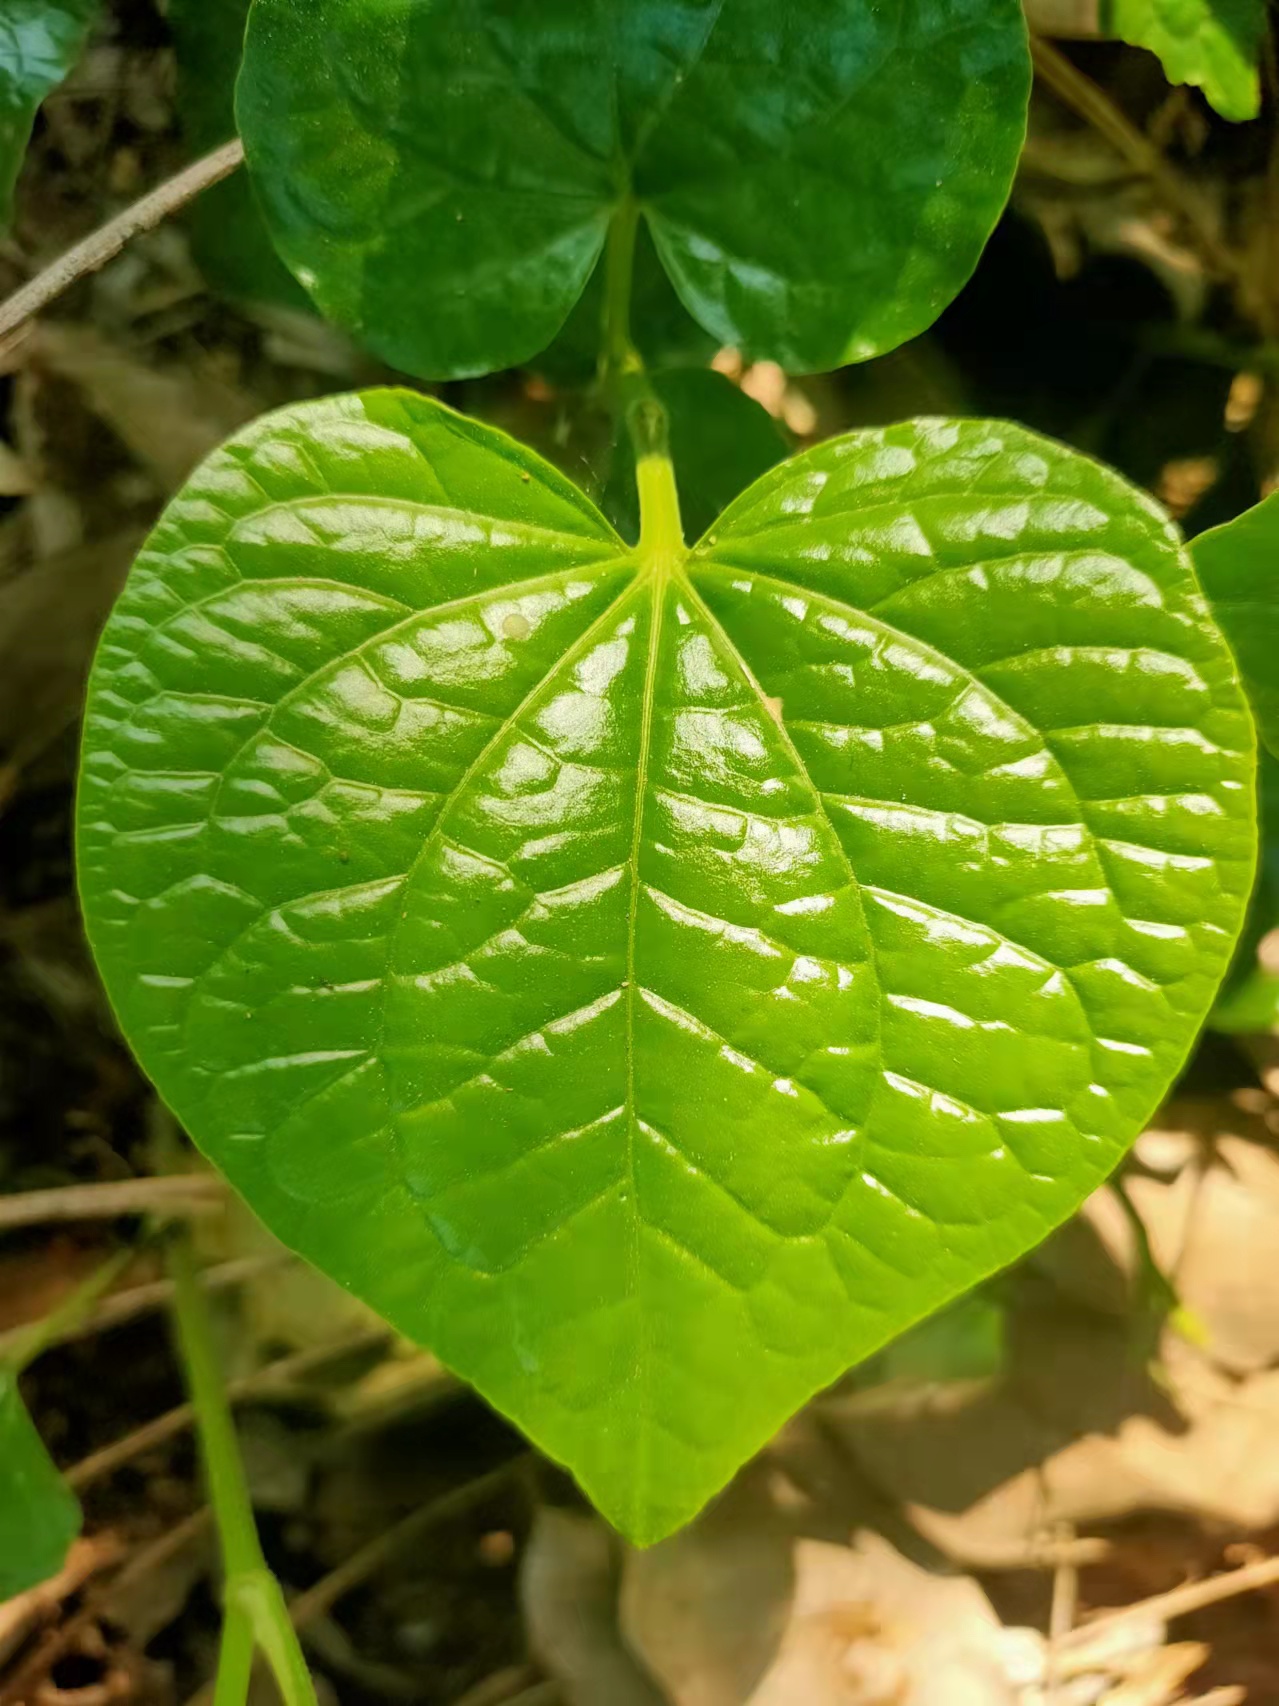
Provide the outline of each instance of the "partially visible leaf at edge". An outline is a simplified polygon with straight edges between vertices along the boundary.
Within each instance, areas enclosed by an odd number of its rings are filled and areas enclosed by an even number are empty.
[[[633,199],[686,308],[717,341],[802,373],[866,359],[924,330],[967,280],[1006,200],[1024,136],[1030,73],[1021,0],[901,0],[872,4],[829,0],[435,0],[256,0],[251,12],[236,107],[251,170],[279,251],[322,310],[399,368],[426,378],[462,377],[528,362],[557,335],[597,264],[612,216]]]
[[[1109,1173],[1186,1058],[1239,934],[1255,858],[1253,730],[1230,655],[1207,614],[1176,532],[1150,499],[1083,457],[1007,424],[926,420],[835,439],[762,476],[683,563],[629,549],[567,480],[512,441],[411,392],[371,392],[294,407],[254,423],[208,461],[166,511],[107,626],[91,683],[78,811],[79,874],[86,925],[120,1023],[166,1100],[275,1232],[452,1365],[573,1472],[617,1527],[646,1543],[685,1522],[810,1394],[1039,1241]]]
[[[1249,695],[1261,737],[1271,752],[1279,757],[1279,492],[1272,494],[1230,522],[1196,536],[1191,547],[1197,574],[1217,620],[1234,652]]]
[[[79,1532],[82,1519],[79,1505],[52,1461],[25,1406],[13,1372],[0,1365],[0,1602],[54,1576],[64,1563],[68,1549]]]
[[[1133,45],[1147,48],[1159,57],[1170,82],[1198,86],[1215,109],[1226,119],[1241,121],[1257,117],[1260,106],[1259,58],[1266,21],[1266,0],[1107,0],[1103,0],[1102,25]]]
[[[1001,1301],[981,1290],[967,1295],[925,1320],[888,1346],[866,1370],[866,1387],[873,1393],[876,1386],[887,1383],[921,1385],[988,1380],[1001,1373],[1006,1355],[1006,1311]]]
[[[1212,1013],[1212,1028],[1229,1034],[1279,1030],[1279,970],[1268,968],[1259,957],[1263,941],[1279,932],[1279,761],[1263,750],[1259,767],[1260,824],[1261,832],[1256,884],[1234,964]]]
[[[720,373],[708,369],[678,368],[652,375],[652,385],[668,416],[672,456],[680,471],[680,506],[686,535],[699,538],[734,499],[756,479],[785,458],[788,450],[786,435],[765,409]],[[624,538],[633,543],[639,537],[640,517],[633,456],[624,444],[614,456],[612,474],[602,495],[602,508]]]
[[[0,231],[7,227],[12,214],[12,194],[26,150],[35,113],[47,94],[63,80],[79,57],[98,9],[98,0],[7,0],[0,16]]]
[[[275,251],[246,172],[241,170],[201,193],[185,212],[194,258],[209,284],[232,300],[269,302],[300,309],[310,308],[309,298]],[[242,56],[245,25],[251,0],[170,0],[167,14],[174,41],[178,72],[178,108],[185,137],[194,155],[207,152],[235,135],[234,88]]]

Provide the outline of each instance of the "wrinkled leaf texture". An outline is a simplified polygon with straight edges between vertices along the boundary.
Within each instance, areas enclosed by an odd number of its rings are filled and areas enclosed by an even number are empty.
[[[633,198],[684,307],[718,340],[800,371],[827,369],[890,349],[927,327],[969,276],[1007,196],[1024,134],[1030,72],[1020,0],[603,0],[257,0],[250,17],[236,109],[252,173],[278,250],[323,311],[401,369],[428,378],[460,377],[524,363],[553,341],[597,266],[613,213]]]
[[[1255,852],[1253,731],[1235,671],[1172,527],[1149,499],[1085,458],[1010,425],[934,420],[847,435],[770,471],[738,499],[678,569],[628,547],[563,476],[507,438],[409,392],[377,391],[295,406],[244,429],[199,470],[159,523],[106,630],[91,682],[79,806],[80,885],[89,932],[120,1023],[168,1103],[276,1233],[444,1359],[573,1472],[623,1533],[648,1543],[684,1522],[812,1391],[1043,1238],[1110,1171],[1185,1057],[1227,964],[1251,882]]]

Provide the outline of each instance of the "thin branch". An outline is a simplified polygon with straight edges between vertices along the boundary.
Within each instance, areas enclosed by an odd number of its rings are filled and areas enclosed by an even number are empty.
[[[0,1336],[0,1361],[21,1372],[52,1344],[77,1335],[92,1316],[99,1299],[133,1262],[136,1253],[131,1249],[125,1249],[108,1258],[67,1294],[43,1317]]]
[[[225,1188],[220,1180],[211,1176],[195,1174],[185,1176],[143,1177],[22,1192],[0,1197],[0,1231],[58,1221],[104,1219],[136,1214],[196,1215],[213,1212],[225,1201]]]
[[[344,1562],[290,1602],[289,1613],[294,1627],[300,1631],[319,1617],[326,1615],[336,1603],[392,1561],[399,1552],[442,1522],[471,1508],[502,1487],[531,1456],[524,1452],[494,1470],[446,1494],[409,1515],[365,1545]]]
[[[360,1329],[341,1339],[276,1359],[262,1368],[227,1384],[227,1397],[234,1404],[271,1393],[275,1389],[330,1362],[386,1342],[391,1334],[388,1328]],[[79,1491],[185,1431],[195,1419],[194,1405],[186,1403],[172,1409],[79,1461],[67,1470],[65,1478],[72,1489]]]
[[[105,1606],[109,1607],[114,1596],[131,1590],[182,1551],[194,1539],[211,1526],[211,1512],[206,1505],[131,1556],[108,1582],[93,1585],[78,1610],[71,1611],[15,1670],[11,1671],[0,1686],[0,1706],[27,1706],[57,1660],[74,1647],[86,1629],[94,1625]]]
[[[134,1587],[155,1571],[167,1565],[195,1539],[207,1532],[212,1539],[213,1515],[210,1505],[203,1505],[134,1554],[106,1586],[102,1597],[109,1601],[111,1597]]]
[[[1081,72],[1066,56],[1042,37],[1031,36],[1031,53],[1036,73],[1061,101],[1105,137],[1136,172],[1149,179],[1171,212],[1181,221],[1205,265],[1214,276],[1228,282],[1239,282],[1242,271],[1240,262],[1222,241],[1195,194],[1179,172],[1169,164],[1160,149],[1145,136],[1099,86]]]
[[[247,1697],[255,1647],[263,1653],[285,1706],[316,1706],[316,1693],[280,1588],[263,1555],[243,1460],[217,1354],[211,1318],[188,1234],[184,1230],[171,1240],[167,1255],[174,1288],[174,1318],[188,1389],[195,1412],[201,1459],[218,1536],[224,1577],[224,1629],[215,1690],[215,1706],[242,1706]]]
[[[1063,1650],[1095,1640],[1099,1631],[1107,1631],[1134,1619],[1154,1619],[1167,1622],[1240,1594],[1279,1584],[1279,1555],[1201,1581],[1189,1583],[1081,1624],[1062,1638],[1060,1645]]]
[[[172,1281],[165,1279],[133,1286],[108,1296],[72,1328],[60,1332],[42,1348],[110,1329],[169,1304],[173,1294]],[[275,1251],[228,1261],[203,1270],[200,1276],[201,1285],[211,1291],[235,1286],[286,1264],[294,1259],[289,1251]],[[0,1333],[0,1360],[4,1360],[31,1330],[29,1324]]]
[[[0,344],[73,284],[102,267],[133,238],[153,228],[205,190],[228,176],[241,165],[245,153],[238,137],[206,155],[148,193],[66,252],[0,305]]]

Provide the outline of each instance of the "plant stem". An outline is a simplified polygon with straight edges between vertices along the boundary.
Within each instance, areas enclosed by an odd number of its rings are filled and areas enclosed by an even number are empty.
[[[212,1339],[211,1323],[188,1239],[180,1235],[172,1240],[169,1251],[169,1267],[174,1286],[174,1312],[192,1403],[196,1413],[209,1494],[218,1525],[223,1558],[228,1580],[264,1567],[233,1423]]]
[[[287,1383],[339,1358],[387,1344],[391,1329],[362,1329],[350,1335],[278,1359],[248,1375],[225,1385],[228,1402],[233,1404],[281,1389],[287,1390]],[[171,1409],[85,1457],[65,1471],[71,1489],[79,1491],[181,1433],[196,1421],[194,1405],[187,1403]]]
[[[18,1374],[47,1349],[72,1333],[98,1300],[133,1261],[135,1253],[131,1248],[119,1252],[97,1268],[43,1318],[5,1338],[3,1361]]]
[[[639,218],[639,207],[629,195],[614,212],[607,235],[605,255],[605,293],[602,330],[601,371],[606,386],[612,386],[623,374],[634,369],[643,370],[643,364],[632,342],[630,320],[635,250]]]
[[[669,449],[669,427],[665,409],[651,386],[641,357],[632,340],[630,322],[634,261],[640,209],[629,196],[618,207],[610,224],[605,253],[605,299],[602,332],[601,381],[616,415],[624,422],[634,451],[641,520],[640,555],[659,573],[664,573],[684,559],[685,551],[677,486]]]
[[[626,419],[636,457],[636,474],[641,518],[640,555],[661,574],[676,566],[686,555],[677,485],[669,449],[668,424],[665,409],[645,383],[645,394],[635,398],[628,404]]]
[[[256,1646],[253,1625],[246,1609],[235,1599],[229,1597],[225,1607],[219,1648],[213,1706],[243,1706],[247,1698]]]
[[[216,1706],[243,1706],[254,1647],[262,1649],[287,1706],[315,1706],[315,1694],[281,1591],[262,1554],[229,1405],[214,1347],[210,1319],[188,1239],[184,1234],[173,1238],[169,1256],[178,1334],[197,1423],[209,1495],[219,1535],[225,1578],[225,1624],[219,1661]]]

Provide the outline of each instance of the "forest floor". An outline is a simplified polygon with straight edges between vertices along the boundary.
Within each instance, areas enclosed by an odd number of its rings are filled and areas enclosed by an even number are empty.
[[[452,1706],[890,1706],[1279,1705],[1279,1051],[1271,1037],[1210,1033],[1120,1179],[1033,1257],[815,1402],[690,1530],[645,1554],[628,1551],[475,1395],[281,1250],[210,1182],[192,1222],[208,1271],[265,1548],[287,1590],[325,1699]],[[241,422],[286,401],[395,377],[299,307],[234,308],[205,285],[181,222],[141,239],[0,351],[0,1192],[15,1193],[128,1180],[148,1173],[150,1095],[115,1030],[88,960],[74,901],[70,832],[79,707],[93,641],[142,535],[193,465]],[[972,284],[929,336],[869,367],[810,382],[719,361],[800,439],[922,412],[1007,414],[1112,460],[1195,528],[1236,513],[1279,471],[1279,412],[1272,404],[1279,238],[1271,121],[1226,128],[1188,94],[1170,94],[1145,56],[1094,46],[1073,51],[1116,107],[1166,151],[1195,219],[1046,90],[1040,92],[1017,195]],[[83,1498],[87,1524],[60,1578],[0,1608],[0,1706],[175,1705],[199,1696],[213,1670],[218,1624],[214,1543],[188,1427],[168,1414],[183,1402],[157,1259],[145,1245],[97,1317],[33,1366],[23,1386],[45,1439]],[[46,105],[0,261],[0,298],[183,161],[169,34],[151,0],[118,0],[78,72]],[[6,1225],[0,1195],[0,1335],[41,1315],[140,1229],[141,1220],[60,1218]],[[573,398],[541,378],[511,373],[442,392],[577,468]],[[1159,1596],[1240,1569],[1213,1603]]]

